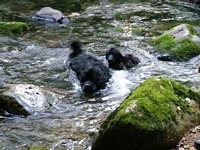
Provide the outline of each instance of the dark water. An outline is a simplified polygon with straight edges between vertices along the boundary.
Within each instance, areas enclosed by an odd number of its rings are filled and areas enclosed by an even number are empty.
[[[0,5],[0,21],[25,21],[30,27],[30,32],[24,36],[14,39],[3,36],[0,37],[0,82],[2,92],[9,84],[22,83],[29,83],[41,86],[47,88],[56,88],[56,90],[66,94],[66,97],[61,101],[55,101],[50,109],[42,113],[35,114],[25,118],[7,118],[0,121],[0,149],[5,150],[22,150],[30,146],[37,147],[46,147],[51,150],[90,150],[93,137],[97,134],[100,125],[113,110],[128,96],[131,91],[147,78],[155,76],[162,76],[171,78],[189,87],[200,89],[200,78],[197,72],[197,68],[200,63],[200,55],[187,62],[165,62],[159,61],[148,52],[154,49],[147,44],[147,40],[160,33],[173,24],[188,22],[194,25],[200,21],[200,13],[186,7],[177,6],[165,4],[163,5],[155,5],[155,3],[145,2],[141,3],[126,1],[110,1],[106,0],[98,1],[78,1],[47,0],[42,3],[38,0],[30,1],[1,0]],[[112,77],[106,89],[102,91],[103,96],[97,97],[91,96],[89,97],[82,94],[77,80],[67,69],[65,62],[70,50],[65,47],[66,42],[72,39],[79,39],[83,42],[83,46],[86,51],[92,53],[102,59],[106,64],[104,55],[106,50],[112,46],[118,47],[124,53],[131,53],[140,58],[141,62],[139,66],[127,71],[112,71]],[[43,25],[35,23],[31,19],[32,14],[43,6],[50,6],[61,11],[70,18],[70,23],[64,27],[60,27],[51,25]],[[144,35],[140,36],[136,35],[131,31],[133,27],[139,27],[146,31]],[[122,19],[118,19],[116,14],[120,15]]]

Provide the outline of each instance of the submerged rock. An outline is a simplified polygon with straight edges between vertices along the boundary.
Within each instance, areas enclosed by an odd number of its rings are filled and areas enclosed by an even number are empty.
[[[29,31],[29,28],[27,24],[22,22],[0,22],[0,33],[1,35],[12,36],[18,36],[23,34],[24,33]]]
[[[40,87],[30,84],[17,84],[19,85],[14,85],[12,86],[6,91],[0,95],[0,109],[6,110],[9,113],[13,114],[24,115],[26,116],[30,114],[34,114],[36,112],[40,112],[45,110],[49,108],[55,100],[61,99],[63,96],[60,95],[44,89]]]
[[[32,16],[32,19],[36,21],[50,23],[55,23],[66,24],[70,21],[69,20],[66,16],[65,17],[61,11],[54,9],[50,7],[45,7],[40,10],[41,11],[36,12],[36,14]]]
[[[200,114],[199,105],[200,93],[199,91],[187,88],[178,83],[167,78],[154,77],[147,80],[143,82],[140,86],[133,90],[131,94],[108,118],[106,122],[102,126],[99,132],[98,136],[94,141],[92,148],[92,150],[114,149],[117,150],[163,150],[175,148],[178,143],[185,133],[194,125],[199,124],[200,120]]]
[[[159,60],[167,60],[171,61],[172,60],[185,61],[190,59],[200,54],[200,39],[197,35],[197,31],[191,26],[188,24],[182,24],[180,25],[175,27],[154,39],[150,42],[156,47],[156,51],[160,53],[160,54],[158,57]],[[166,59],[166,52],[170,59]]]

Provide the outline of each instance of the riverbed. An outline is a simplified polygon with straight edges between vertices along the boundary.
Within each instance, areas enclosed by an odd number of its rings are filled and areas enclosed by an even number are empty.
[[[30,27],[29,33],[17,38],[9,38],[4,36],[0,36],[0,82],[1,91],[12,84],[19,84],[21,83],[37,85],[64,94],[65,98],[59,101],[55,101],[50,109],[44,112],[31,115],[27,117],[21,117],[5,118],[0,120],[0,150],[23,150],[28,147],[46,147],[51,150],[90,150],[94,136],[97,135],[99,127],[130,93],[136,87],[147,78],[155,76],[161,76],[170,78],[179,82],[188,87],[200,89],[200,75],[197,71],[200,61],[200,55],[186,62],[174,62],[160,61],[150,53],[154,48],[148,45],[148,40],[157,36],[173,25],[183,23],[190,23],[195,26],[200,22],[200,15],[199,11],[188,7],[166,3],[162,4],[153,2],[139,2],[106,0],[81,2],[83,1],[72,2],[64,5],[61,0],[57,1],[50,0],[43,3],[24,1],[15,2],[14,0],[8,2],[3,0],[0,2],[1,12],[0,21],[22,21],[27,23]],[[131,53],[139,58],[141,62],[138,66],[131,69],[119,71],[110,70],[112,77],[107,85],[106,89],[102,90],[102,95],[85,95],[81,92],[78,80],[69,72],[66,61],[70,51],[66,46],[67,41],[78,38],[83,44],[83,48],[86,52],[91,53],[99,58],[106,64],[105,53],[110,47],[117,47],[124,54]],[[70,19],[70,23],[63,26],[59,26],[51,24],[39,24],[30,18],[36,11],[45,6],[50,6],[60,10]],[[141,28],[144,33],[141,35],[135,34],[132,28]]]

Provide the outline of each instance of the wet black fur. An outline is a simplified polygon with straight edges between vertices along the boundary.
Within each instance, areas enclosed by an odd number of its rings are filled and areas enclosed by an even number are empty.
[[[92,93],[97,91],[106,87],[106,84],[109,80],[110,76],[108,67],[104,65],[102,61],[91,55],[84,53],[81,47],[81,43],[78,41],[72,41],[67,45],[71,47],[72,51],[69,56],[69,67],[76,73],[77,77],[80,82],[83,92],[88,93]]]
[[[140,63],[140,60],[136,57],[132,56],[134,55],[128,54],[127,54],[123,56],[119,50],[115,48],[110,48],[106,53],[106,58],[108,62],[109,68],[115,69],[116,70],[129,69],[136,66]]]

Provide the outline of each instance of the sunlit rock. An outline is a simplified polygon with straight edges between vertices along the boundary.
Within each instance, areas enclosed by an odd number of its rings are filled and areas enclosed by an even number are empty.
[[[29,31],[29,27],[26,23],[20,22],[0,22],[0,33],[1,35],[12,36],[19,36],[23,34],[24,33]]]
[[[7,111],[8,113],[21,115],[25,115],[33,114],[39,112],[41,112],[49,108],[55,100],[61,99],[63,96],[60,95],[44,89],[40,87],[30,84],[17,84],[19,85],[14,85],[12,86],[6,91],[2,94],[0,96],[0,108]]]
[[[180,25],[175,27],[168,31],[167,31],[160,36],[159,36],[151,41],[152,45],[155,46],[156,50],[155,51],[159,53],[161,54],[156,57],[160,60],[172,61],[173,60],[181,61],[185,61],[190,59],[200,54],[200,39],[197,35],[197,31],[191,26],[188,24],[182,24]]]
[[[69,20],[66,16],[65,17],[61,11],[54,9],[50,7],[45,7],[43,8],[39,11],[35,13],[32,17],[33,20],[38,21],[49,23],[57,23],[55,22],[62,24],[66,24],[70,21]]]
[[[199,124],[200,120],[200,113],[199,106],[200,92],[194,89],[190,89],[183,86],[179,83],[174,81],[167,78],[157,77],[153,77],[145,81],[133,91],[126,99],[108,118],[101,127],[99,134],[93,143],[92,150],[163,150],[175,148],[178,143],[185,133],[194,125]]]

